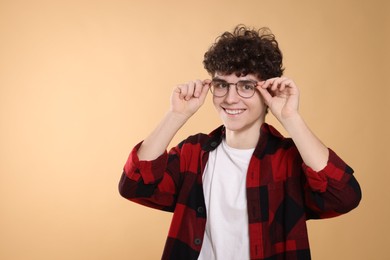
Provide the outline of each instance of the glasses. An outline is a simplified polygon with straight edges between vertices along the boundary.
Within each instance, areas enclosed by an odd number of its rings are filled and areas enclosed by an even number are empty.
[[[228,93],[230,86],[230,85],[234,85],[236,89],[238,95],[243,98],[250,98],[255,94],[257,83],[256,81],[246,80],[239,81],[236,83],[229,83],[223,80],[215,79],[213,79],[210,84],[210,90],[212,94],[216,97],[223,97]]]

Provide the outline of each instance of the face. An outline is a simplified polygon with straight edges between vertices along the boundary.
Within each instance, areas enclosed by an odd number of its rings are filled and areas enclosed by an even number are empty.
[[[243,132],[252,131],[259,131],[259,129],[264,120],[266,112],[266,106],[260,94],[257,90],[253,96],[249,98],[244,98],[239,96],[234,85],[230,85],[228,93],[222,97],[217,97],[213,96],[213,103],[227,131]],[[239,77],[234,74],[224,75],[216,73],[213,78],[223,80],[229,83],[235,83],[242,80],[261,81],[255,75],[251,74]]]

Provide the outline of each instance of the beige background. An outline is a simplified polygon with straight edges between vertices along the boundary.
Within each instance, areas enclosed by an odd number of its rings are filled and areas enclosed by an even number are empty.
[[[338,152],[354,169],[362,187],[364,196],[360,206],[348,215],[324,221],[308,221],[313,259],[389,259],[389,160],[389,59],[390,7],[388,1],[372,0],[319,1],[301,0],[184,1],[66,0],[0,0],[0,259],[159,259],[172,215],[139,206],[122,199],[117,192],[117,185],[123,165],[132,146],[145,137],[167,110],[171,90],[178,83],[208,76],[201,65],[203,55],[217,35],[241,22],[251,26],[269,26],[276,35],[285,57],[286,75],[294,79],[302,91],[301,111],[310,126],[324,142]],[[179,133],[174,143],[194,132],[208,132],[220,123],[214,112],[209,96],[205,105]],[[270,115],[267,121],[280,127]]]

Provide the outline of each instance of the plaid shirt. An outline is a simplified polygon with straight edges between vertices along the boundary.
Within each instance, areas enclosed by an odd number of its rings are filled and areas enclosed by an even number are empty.
[[[359,204],[361,196],[360,186],[353,176],[353,170],[340,159],[330,148],[327,166],[317,173],[304,164],[291,138],[285,138],[270,125],[264,124],[260,130],[260,138],[251,159],[247,173],[246,188],[249,223],[250,259],[311,259],[306,224],[306,220],[333,217],[350,211]],[[220,144],[224,135],[224,128],[220,127],[208,135],[202,134],[191,136],[153,161],[140,161],[137,156],[137,151],[141,144],[137,145],[132,151],[126,164],[119,185],[119,190],[122,196],[134,202],[157,209],[174,212],[162,259],[174,259],[189,260],[198,258],[205,230],[206,216],[205,204],[202,186],[202,175],[208,159],[209,152]]]

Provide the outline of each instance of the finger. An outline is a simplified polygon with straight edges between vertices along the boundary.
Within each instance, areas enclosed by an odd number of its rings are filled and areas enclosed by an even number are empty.
[[[285,78],[281,83],[281,85],[279,89],[281,92],[286,91],[290,94],[294,93],[298,93],[298,90],[293,80],[289,79],[290,78]]]
[[[271,81],[274,79],[267,79],[269,80],[265,80],[260,82],[259,81],[256,87],[259,91],[262,96],[263,96],[264,100],[268,106],[268,100],[273,97],[273,93],[270,88],[271,87],[273,82]]]
[[[281,91],[281,92],[285,90],[286,86],[290,86],[289,85],[291,82],[292,81],[286,78],[283,78],[279,85],[279,91]]]
[[[269,93],[268,89],[264,88],[258,88],[258,89],[260,93],[263,98],[266,105],[269,106],[271,99],[272,101],[272,96],[270,92]]]
[[[286,86],[290,87],[291,88],[296,88],[295,82],[291,79],[287,79],[286,82]]]
[[[184,99],[188,101],[189,100],[194,96],[195,84],[192,80],[191,82],[188,82],[187,85],[187,92],[184,98]]]
[[[198,98],[201,94],[203,87],[203,82],[199,80],[196,80],[195,82],[194,93],[194,97]]]
[[[203,85],[209,85],[210,84],[212,80],[210,79],[207,79],[203,80],[202,84],[203,82]]]
[[[263,89],[267,89],[267,86],[266,81],[261,81],[257,83],[256,87],[258,90]]]
[[[259,81],[256,86],[258,88],[265,88],[265,82],[267,81]]]
[[[281,92],[285,91],[286,87],[291,87],[291,86],[293,83],[294,82],[290,79],[286,77],[283,77],[276,79],[273,84],[273,91],[276,91]]]
[[[209,87],[209,85],[202,85],[202,88],[199,98],[202,103],[204,103],[206,97],[208,93]]]
[[[186,95],[187,95],[188,89],[187,85],[183,84],[179,85],[178,85],[175,90],[175,92],[179,94],[179,98],[181,99],[185,99]]]
[[[267,88],[271,90],[274,84],[278,78],[271,78],[266,80],[265,80],[262,85],[262,88],[266,89]]]
[[[284,78],[275,78],[272,83],[271,90],[275,92],[275,91],[280,90],[281,84],[283,82]]]
[[[270,80],[265,80],[261,82],[260,83],[259,85],[261,86],[261,88],[266,89],[270,86]]]

